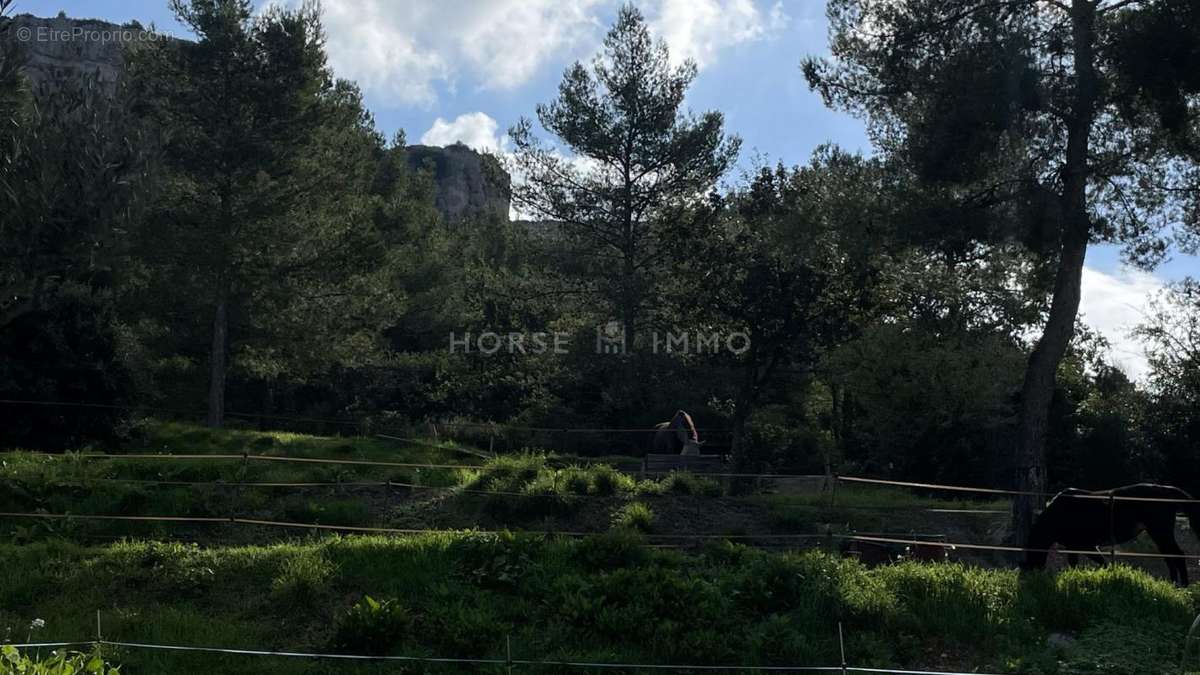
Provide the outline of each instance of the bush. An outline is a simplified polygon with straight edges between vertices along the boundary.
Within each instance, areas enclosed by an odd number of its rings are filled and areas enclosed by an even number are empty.
[[[592,477],[587,469],[576,466],[571,466],[559,472],[561,489],[568,494],[575,495],[587,495],[591,490]]]
[[[633,530],[645,533],[651,532],[655,515],[649,506],[641,502],[632,502],[623,506],[614,512],[612,519],[613,527]]]
[[[337,627],[332,646],[336,650],[354,654],[383,655],[392,651],[411,631],[414,622],[410,613],[394,598],[378,601],[367,594],[343,615]]]
[[[134,391],[132,375],[118,356],[118,341],[112,309],[102,289],[76,283],[63,283],[43,307],[20,316],[0,329],[0,352],[6,357],[0,360],[0,398],[84,402],[97,405],[93,407],[32,406],[6,407],[5,423],[0,426],[0,444],[9,447],[24,447],[59,451],[81,447],[86,443],[111,446],[123,440],[128,430],[128,412],[120,408]]]
[[[519,454],[501,456],[489,461],[481,468],[467,475],[463,486],[469,489],[514,492],[521,492],[545,470],[547,455],[526,451]]]
[[[600,535],[584,538],[575,543],[572,550],[576,561],[586,568],[606,571],[619,568],[634,567],[644,564],[650,559],[650,551],[645,547],[643,539],[637,531],[624,528],[619,528]]]
[[[635,488],[636,483],[633,478],[611,466],[606,464],[601,464],[590,467],[591,480],[590,493],[601,496],[611,496],[619,493],[630,492]]]
[[[710,497],[719,497],[722,493],[720,484],[710,478],[699,476],[687,471],[674,471],[661,481],[662,490],[666,493]]]
[[[520,537],[508,532],[498,534],[472,534],[456,540],[450,545],[450,550],[457,562],[457,570],[460,575],[476,585],[495,588],[515,586],[533,560],[541,555],[542,541],[528,537]]]

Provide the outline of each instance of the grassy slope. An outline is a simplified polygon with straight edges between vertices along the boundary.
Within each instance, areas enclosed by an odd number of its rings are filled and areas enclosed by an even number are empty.
[[[398,600],[408,618],[392,638],[371,642],[393,653],[487,657],[501,655],[506,635],[519,657],[686,663],[836,664],[836,622],[844,622],[849,658],[858,665],[983,667],[992,671],[1150,673],[1175,672],[1181,640],[1194,609],[1191,595],[1127,568],[1076,570],[1053,577],[965,567],[911,563],[870,569],[820,553],[779,554],[720,544],[696,555],[650,549],[625,534],[584,541],[548,541],[465,534],[395,538],[351,537],[266,546],[201,549],[178,544],[126,543],[96,549],[49,543],[0,547],[0,631],[41,617],[48,624],[40,639],[76,639],[94,634],[95,610],[102,609],[105,635],[114,640],[305,650],[337,649],[336,633],[346,609],[364,594]],[[328,673],[330,665],[282,659],[168,654],[128,650],[115,656],[129,673]],[[1057,653],[1044,642],[1051,631],[1076,635],[1075,646]]]
[[[768,553],[723,544],[690,554],[650,549],[620,533],[584,541],[498,538],[464,533],[393,538],[359,537],[280,541],[295,532],[222,532],[205,548],[149,541],[88,548],[75,543],[96,532],[79,525],[14,531],[12,521],[0,525],[28,545],[0,544],[0,638],[22,639],[32,618],[47,620],[40,639],[76,639],[94,634],[95,610],[101,609],[109,639],[303,650],[364,649],[336,638],[348,608],[365,595],[397,599],[405,617],[393,638],[370,641],[402,654],[500,656],[508,634],[519,657],[692,663],[836,664],[836,622],[845,622],[849,659],[858,665],[982,668],[1033,673],[1171,673],[1194,606],[1190,595],[1124,567],[1020,578],[1012,571],[914,563],[871,569],[819,553]],[[234,506],[303,520],[381,523],[454,515],[464,522],[541,522],[570,513],[579,522],[601,507],[628,519],[632,503],[650,504],[647,528],[675,531],[682,515],[699,518],[729,500],[704,496],[713,486],[687,478],[638,483],[602,467],[553,469],[540,457],[507,458],[467,472],[266,463],[47,460],[29,455],[6,455],[0,468],[0,503],[79,513],[223,513]],[[382,441],[204,429],[156,422],[130,452],[255,453],[460,464],[476,461],[452,450]],[[102,477],[190,480],[392,480],[543,495],[529,502],[454,493],[433,512],[423,503],[365,509],[371,494],[229,491],[96,483]],[[126,651],[118,655],[129,673],[315,673],[335,670],[329,663]],[[846,517],[846,526],[862,530],[875,526],[871,509],[820,510],[819,495],[783,494],[749,499],[767,507],[755,512],[791,530]],[[838,493],[840,507],[978,507],[865,489]],[[134,525],[127,531],[142,538],[179,534],[179,528]],[[1074,646],[1057,651],[1045,645],[1052,631],[1075,636]],[[344,672],[401,672],[392,664]],[[673,499],[689,502],[669,520]],[[605,530],[610,516],[589,518]],[[273,544],[229,545],[239,540]]]

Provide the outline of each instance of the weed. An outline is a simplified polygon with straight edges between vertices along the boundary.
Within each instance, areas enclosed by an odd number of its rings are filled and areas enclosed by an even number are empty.
[[[345,612],[338,624],[332,646],[336,650],[357,654],[382,655],[390,653],[409,633],[413,625],[413,618],[406,608],[395,598],[378,601],[367,595]]]
[[[289,557],[285,560],[279,573],[272,581],[271,588],[273,597],[291,606],[310,606],[316,604],[326,595],[328,583],[337,570],[334,565],[318,553],[306,553],[301,555]]]
[[[652,509],[643,502],[631,502],[617,509],[612,516],[612,525],[616,528],[624,528],[646,533],[652,531],[655,516]]]
[[[31,658],[10,645],[1,645],[0,650],[0,672],[9,673],[26,673],[42,675],[72,675],[78,673],[87,673],[93,675],[114,675],[119,673],[119,669],[106,662],[98,652],[86,653],[64,650],[55,650],[44,658]]]

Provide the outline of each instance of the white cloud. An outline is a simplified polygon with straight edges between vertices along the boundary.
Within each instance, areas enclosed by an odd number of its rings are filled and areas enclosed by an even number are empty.
[[[322,4],[329,62],[338,76],[357,81],[364,90],[374,95],[375,104],[431,107],[437,100],[439,86],[454,92],[461,79],[482,90],[512,90],[526,83],[547,66],[561,67],[595,53],[617,7],[617,0],[342,0],[323,0]],[[721,49],[775,35],[790,21],[779,0],[769,7],[766,0],[647,0],[642,3],[652,31],[668,43],[675,63],[692,57],[701,68],[714,64]],[[268,0],[295,7],[303,0]]]
[[[489,0],[480,4],[480,10],[460,33],[459,40],[463,55],[475,71],[486,74],[485,88],[512,89],[529,80],[543,64],[553,57],[583,46],[592,47],[600,32],[602,24],[593,13],[600,0],[509,0],[505,2]]]
[[[483,112],[474,112],[460,115],[453,120],[448,122],[439,116],[430,128],[420,138],[420,144],[439,146],[445,146],[460,142],[477,151],[496,153],[504,152],[509,138],[499,135],[497,121]]]
[[[1123,269],[1116,275],[1107,274],[1085,266],[1082,278],[1081,312],[1083,321],[1108,339],[1112,346],[1111,359],[1135,380],[1142,379],[1148,372],[1148,364],[1143,344],[1129,335],[1131,329],[1143,320],[1143,312],[1151,298],[1165,286],[1164,282],[1151,274],[1131,269]]]
[[[351,2],[347,0],[328,0],[322,4],[329,60],[337,76],[355,80],[364,90],[378,93],[407,104],[430,105],[437,99],[433,81],[450,79],[455,71],[451,63],[440,50],[432,49],[421,40],[421,31],[403,31],[396,22],[395,8],[407,6],[418,24],[431,18],[425,8],[416,2],[399,5],[373,1]]]
[[[785,27],[789,20],[780,2],[776,2],[765,15],[752,0],[662,0],[658,14],[652,21],[652,30],[667,42],[672,62],[679,64],[690,57],[701,68],[714,64],[718,51],[724,48],[773,36]]]
[[[582,45],[590,49],[595,44],[601,23],[591,12],[601,0],[349,0],[324,0],[322,7],[330,62],[338,76],[356,80],[364,89],[401,105],[431,105],[437,100],[436,83],[453,89],[464,72],[482,89],[511,89],[528,81],[542,65],[558,56],[568,61]],[[294,5],[300,0],[281,0]]]

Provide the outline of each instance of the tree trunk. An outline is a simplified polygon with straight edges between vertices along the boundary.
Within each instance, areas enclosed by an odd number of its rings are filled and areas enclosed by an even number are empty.
[[[213,335],[210,356],[210,383],[208,399],[208,411],[207,422],[209,427],[219,428],[223,425],[227,364],[226,358],[227,350],[228,319],[227,312],[227,297],[223,294],[218,300],[213,322]]]
[[[618,356],[622,359],[620,388],[628,415],[635,415],[644,408],[635,361],[638,357],[635,341],[637,334],[639,317],[638,312],[640,301],[635,284],[635,272],[632,262],[632,250],[626,256],[622,271],[620,318],[626,341],[624,353]]]
[[[1069,123],[1061,200],[1064,224],[1060,255],[1047,324],[1028,361],[1022,392],[1017,460],[1018,490],[1043,494],[1046,490],[1045,443],[1049,412],[1055,386],[1057,368],[1072,338],[1081,294],[1081,279],[1090,231],[1086,192],[1089,173],[1088,160],[1089,137],[1095,114],[1097,92],[1093,48],[1095,7],[1090,0],[1073,0],[1071,8],[1073,47],[1073,62],[1076,78],[1076,90]],[[1028,540],[1036,507],[1044,499],[1036,494],[1016,497],[1013,507],[1013,534],[1015,543],[1022,545]]]
[[[746,425],[753,404],[748,393],[742,392],[736,398],[733,411],[730,447],[730,451],[733,457],[735,466],[739,470],[745,467],[747,451]]]

